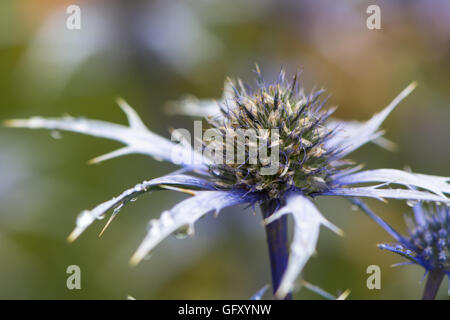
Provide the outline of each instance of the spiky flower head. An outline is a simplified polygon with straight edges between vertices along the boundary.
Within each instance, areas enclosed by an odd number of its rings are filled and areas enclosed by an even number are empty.
[[[450,208],[446,205],[437,205],[424,207],[420,202],[414,206],[414,218],[409,215],[405,217],[408,228],[409,236],[402,236],[395,245],[387,244],[380,244],[379,248],[391,251],[401,255],[414,263],[421,265],[427,270],[441,270],[445,272],[450,272]]]
[[[339,234],[343,233],[322,215],[311,198],[318,196],[337,196],[349,199],[369,198],[450,202],[446,195],[450,193],[450,178],[417,174],[394,169],[378,169],[361,171],[359,166],[346,168],[351,164],[343,158],[371,141],[387,148],[392,144],[382,137],[383,132],[380,127],[386,118],[406,96],[414,90],[416,83],[410,84],[390,103],[366,122],[327,120],[332,111],[321,111],[324,103],[320,98],[323,90],[306,95],[298,86],[297,76],[286,82],[283,70],[275,83],[266,85],[257,68],[257,87],[253,90],[239,81],[226,83],[223,101],[218,109],[216,102],[189,100],[180,105],[184,114],[208,115],[214,132],[223,139],[201,139],[206,152],[211,145],[215,149],[228,151],[227,136],[236,140],[231,153],[240,156],[243,149],[243,161],[227,161],[228,153],[222,154],[222,161],[184,143],[177,144],[150,131],[132,108],[124,100],[117,100],[129,120],[128,126],[101,121],[70,117],[17,119],[5,122],[6,126],[71,131],[122,142],[124,147],[94,159],[89,163],[96,163],[116,157],[134,153],[139,153],[180,165],[181,171],[142,182],[89,210],[82,211],[77,219],[75,228],[69,237],[70,242],[74,240],[95,221],[104,217],[107,211],[112,210],[108,225],[124,205],[145,193],[166,189],[187,193],[192,195],[161,214],[160,219],[151,219],[146,236],[130,260],[131,264],[136,265],[165,238],[182,230],[192,234],[194,223],[210,212],[217,213],[225,208],[241,204],[254,206],[260,203],[266,228],[275,294],[278,299],[288,297],[298,276],[314,252],[321,226],[325,226]],[[294,225],[290,253],[287,248],[287,214],[292,216]],[[251,129],[256,133],[257,158],[252,157],[255,140],[240,139]],[[272,168],[274,163],[276,170],[263,175],[263,169]],[[397,241],[402,238],[389,229]],[[370,213],[378,223],[379,218]],[[191,161],[199,156],[200,161]],[[409,251],[415,249],[408,244]],[[399,186],[391,189],[392,184]]]
[[[450,273],[450,208],[446,205],[428,205],[426,208],[423,204],[419,203],[413,207],[414,214],[413,219],[409,214],[405,217],[408,228],[409,236],[402,236],[395,245],[387,244],[380,244],[379,247],[396,253],[401,255],[414,263],[421,265],[427,270],[441,270],[447,273]]]
[[[286,191],[296,189],[307,195],[324,191],[328,188],[330,178],[339,169],[330,163],[337,151],[335,148],[325,149],[325,142],[334,132],[326,128],[325,122],[334,110],[322,111],[325,101],[321,97],[324,90],[315,91],[307,95],[298,85],[298,73],[289,81],[285,79],[285,72],[281,71],[276,83],[266,84],[256,65],[257,85],[254,89],[240,81],[227,80],[232,89],[231,96],[220,105],[222,115],[216,118],[211,117],[207,120],[211,125],[223,138],[219,140],[205,141],[205,149],[215,143],[215,149],[227,150],[227,153],[222,153],[223,157],[210,165],[210,172],[216,177],[217,185],[222,188],[243,188],[251,192],[262,192],[268,194],[270,198],[282,198]],[[227,158],[230,148],[237,155],[242,154],[243,161]],[[269,168],[275,168],[271,173],[265,173]],[[261,146],[265,147],[265,152],[261,152]],[[259,152],[253,153],[256,147]]]

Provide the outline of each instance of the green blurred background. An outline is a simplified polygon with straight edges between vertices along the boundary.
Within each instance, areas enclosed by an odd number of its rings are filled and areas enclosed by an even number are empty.
[[[385,106],[410,82],[417,80],[420,85],[385,122],[386,136],[400,146],[393,154],[370,144],[353,154],[353,160],[365,163],[367,168],[411,168],[416,172],[449,176],[450,62],[450,1],[373,1],[381,7],[381,30],[366,29],[367,1],[277,1],[273,0],[85,1],[57,1],[3,0],[0,4],[0,120],[34,115],[57,116],[68,114],[125,123],[124,116],[114,102],[116,96],[122,96],[134,107],[153,131],[169,138],[169,128],[193,128],[192,118],[165,115],[165,104],[189,94],[204,98],[220,98],[225,76],[240,77],[251,83],[253,64],[257,61],[267,78],[273,77],[282,64],[290,74],[301,68],[303,85],[309,90],[315,85],[328,87],[330,105],[340,105],[335,115],[344,119],[365,120]],[[49,132],[1,128],[0,133],[0,299],[125,299],[129,294],[138,299],[247,299],[271,279],[260,216],[238,209],[225,210],[218,218],[208,217],[196,224],[196,236],[185,241],[169,238],[157,248],[151,258],[134,268],[128,267],[128,260],[145,234],[147,222],[184,197],[168,191],[145,196],[125,208],[100,240],[97,236],[103,225],[99,221],[70,246],[65,239],[73,227],[77,213],[110,198],[136,183],[174,170],[174,166],[137,155],[116,159],[92,167],[86,164],[87,160],[117,148],[118,143],[65,133],[51,137]],[[319,199],[319,207],[327,218],[347,232],[342,239],[323,228],[318,245],[318,253],[305,267],[304,278],[332,293],[351,288],[350,299],[418,299],[421,295],[423,270],[417,266],[391,268],[400,258],[376,248],[376,243],[391,240],[387,233],[342,199]],[[402,202],[390,201],[388,205],[369,200],[373,209],[400,230],[404,231],[403,214],[411,209]],[[81,266],[82,290],[66,289],[66,267],[73,264]],[[80,5],[82,29],[70,31],[66,27],[66,7],[71,4]],[[373,264],[379,265],[382,271],[381,290],[368,290],[366,268]],[[304,288],[294,296],[300,299],[321,299]],[[439,298],[446,298],[447,283],[441,286]]]

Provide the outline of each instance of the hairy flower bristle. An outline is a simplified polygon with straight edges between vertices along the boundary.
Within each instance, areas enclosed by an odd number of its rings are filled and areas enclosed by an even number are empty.
[[[210,171],[217,179],[217,185],[223,188],[240,187],[253,192],[265,192],[272,198],[279,198],[288,190],[295,188],[300,190],[305,194],[311,194],[327,190],[330,176],[336,172],[337,167],[329,164],[338,150],[324,148],[325,141],[334,133],[323,125],[334,110],[322,111],[325,100],[320,99],[324,90],[315,91],[307,96],[298,84],[298,73],[290,81],[286,81],[284,71],[281,71],[277,81],[273,84],[266,85],[257,67],[257,87],[254,91],[239,80],[235,83],[228,80],[232,85],[233,93],[232,101],[226,101],[220,106],[223,116],[219,118],[209,118],[208,122],[224,138],[219,141],[204,141],[205,149],[215,143],[215,149],[227,150],[231,147],[235,154],[244,153],[245,162],[241,163],[237,161],[226,161],[226,154],[210,166]],[[253,145],[267,146],[267,153],[252,154]],[[261,170],[275,165],[277,169],[271,174],[263,174]],[[272,157],[274,152],[278,153],[276,165]],[[247,132],[256,132],[252,137]]]

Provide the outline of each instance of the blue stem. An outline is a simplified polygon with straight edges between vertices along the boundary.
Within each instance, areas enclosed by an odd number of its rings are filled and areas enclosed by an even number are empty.
[[[272,286],[274,294],[277,291],[287,266],[289,256],[288,239],[287,217],[285,215],[265,226],[268,247],[272,278]],[[277,203],[274,201],[269,201],[262,204],[261,207],[262,214],[264,219],[270,216],[277,208]],[[292,300],[292,294],[288,294],[285,298],[285,300]]]
[[[445,274],[443,270],[439,269],[435,269],[430,271],[427,277],[427,281],[424,290],[422,299],[425,300],[434,300],[438,291]]]

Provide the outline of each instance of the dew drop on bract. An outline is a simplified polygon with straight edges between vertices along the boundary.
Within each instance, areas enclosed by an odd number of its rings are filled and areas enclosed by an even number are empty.
[[[57,140],[62,138],[62,133],[59,131],[54,130],[50,132],[50,134],[52,138]]]
[[[408,200],[406,203],[408,206],[413,207],[419,202],[415,200]]]
[[[193,225],[187,224],[186,224],[177,229],[173,234],[177,239],[183,239],[193,234],[194,233],[194,229]]]
[[[358,211],[358,206],[356,205],[352,205],[351,208],[352,211]]]
[[[143,259],[144,260],[148,261],[152,256],[152,252],[150,252],[146,254]]]
[[[160,224],[158,220],[154,219],[152,219],[149,223],[148,227],[147,228],[149,235],[155,236],[159,234],[160,232]]]
[[[160,222],[161,220],[162,225],[168,227],[174,224],[174,221],[169,211],[166,211],[162,213],[160,217]]]

